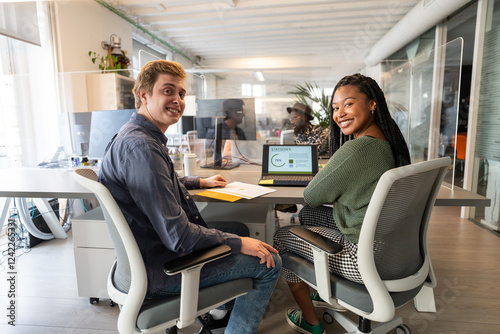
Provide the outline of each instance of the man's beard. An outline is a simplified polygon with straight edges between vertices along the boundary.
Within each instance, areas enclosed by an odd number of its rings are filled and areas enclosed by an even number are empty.
[[[295,127],[294,129],[294,133],[296,136],[302,133],[303,132],[304,132],[305,127],[303,126],[301,127]]]

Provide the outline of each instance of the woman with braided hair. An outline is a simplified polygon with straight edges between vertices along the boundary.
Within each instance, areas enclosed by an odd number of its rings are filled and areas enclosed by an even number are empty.
[[[331,158],[304,190],[304,197],[307,204],[299,214],[300,223],[307,228],[343,245],[343,251],[329,257],[330,272],[356,282],[362,283],[357,264],[357,244],[362,223],[371,197],[381,175],[390,169],[410,164],[409,152],[403,136],[389,112],[384,94],[374,79],[355,73],[340,80],[333,91],[330,108],[332,118],[330,136]],[[314,307],[329,307],[338,311],[344,309],[339,305],[331,305],[321,300],[316,292],[310,295],[308,284],[283,267],[282,272],[300,309],[289,309],[286,313],[286,320],[292,328],[301,333],[325,333],[323,326],[317,317]],[[309,245],[289,233],[290,225],[277,230],[274,236],[274,247],[281,253],[292,252],[312,260],[312,252]]]

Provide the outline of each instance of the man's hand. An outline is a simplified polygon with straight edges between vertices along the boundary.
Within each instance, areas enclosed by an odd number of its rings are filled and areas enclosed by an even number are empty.
[[[223,177],[220,175],[214,175],[214,176],[207,178],[200,178],[200,187],[205,188],[211,188],[218,187],[222,188],[226,186],[227,184],[227,180]]]
[[[271,246],[257,239],[246,237],[242,237],[241,240],[242,240],[241,253],[244,254],[259,257],[261,264],[266,263],[267,268],[275,267],[275,263],[273,258],[270,252],[278,254],[278,251]]]

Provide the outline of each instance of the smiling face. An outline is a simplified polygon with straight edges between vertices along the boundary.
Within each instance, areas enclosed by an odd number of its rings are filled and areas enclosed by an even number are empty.
[[[154,124],[163,132],[167,130],[169,126],[177,123],[182,115],[185,108],[185,103],[184,98],[186,94],[184,79],[168,74],[160,74],[153,87],[151,95],[144,91],[139,91],[139,96],[141,100],[141,105],[138,114],[143,116]]]
[[[366,95],[360,92],[357,87],[350,85],[339,87],[336,91],[332,101],[332,107],[333,111],[332,118],[335,123],[339,126],[344,135],[353,135],[355,139],[367,133],[372,126],[378,127],[374,121],[375,117],[371,110],[375,110],[376,104],[374,100],[369,100]]]

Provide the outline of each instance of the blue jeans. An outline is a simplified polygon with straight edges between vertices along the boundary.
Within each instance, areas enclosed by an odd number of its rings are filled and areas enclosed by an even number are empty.
[[[218,274],[200,281],[200,288],[203,288],[225,282],[242,278],[253,278],[253,288],[245,295],[236,298],[229,322],[225,330],[225,334],[252,334],[256,333],[280,274],[281,268],[281,258],[276,254],[272,253],[276,266],[273,268],[267,268],[265,264],[259,264],[260,258],[242,254],[233,254],[236,264],[227,270]],[[180,285],[176,285],[167,287],[161,292],[165,294],[176,294],[180,293]]]

